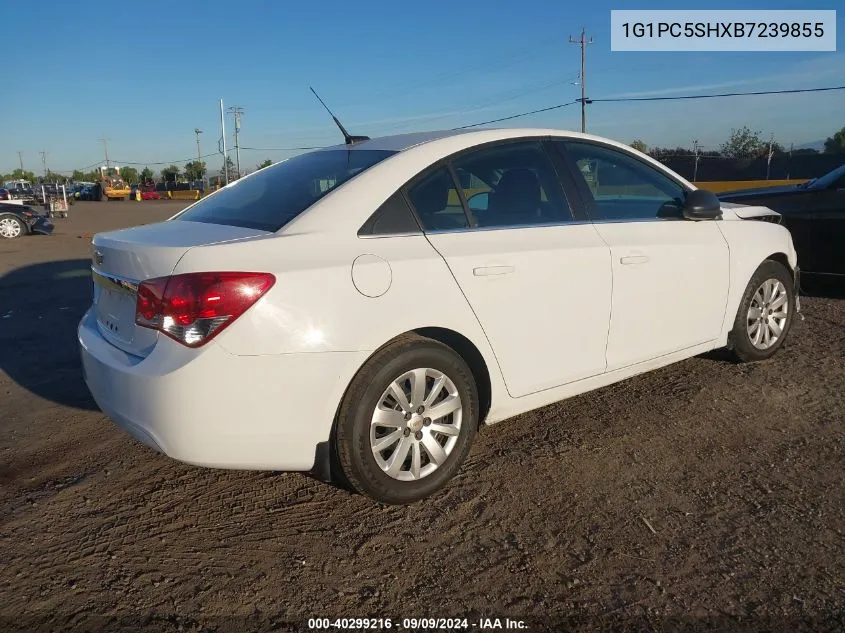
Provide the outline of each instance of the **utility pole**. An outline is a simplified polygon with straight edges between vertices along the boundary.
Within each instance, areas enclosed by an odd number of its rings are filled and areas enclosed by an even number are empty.
[[[223,99],[221,99],[220,102],[221,131],[223,160],[223,168],[225,184],[229,185],[228,162],[228,158],[226,146],[225,121]]]
[[[45,151],[41,151],[40,154],[42,159],[42,163],[44,176],[44,180],[46,181],[47,175],[46,160],[47,152]]]
[[[789,180],[790,178],[791,168],[791,164],[792,156],[794,148],[794,143],[791,143],[788,157],[787,162],[787,170],[786,179]]]
[[[694,142],[694,159],[695,157],[694,167],[693,182],[697,182],[697,174],[700,156],[698,140],[696,139]]]
[[[98,139],[103,143],[104,149],[105,157],[107,172],[111,171],[110,170],[110,162],[108,152],[107,143],[108,139],[106,138],[100,138],[102,139]]]
[[[773,155],[773,151],[774,135],[772,134],[770,138],[768,153],[767,159],[767,163],[766,180],[770,180],[770,168]]]
[[[233,106],[228,109],[233,115],[235,128],[234,133],[234,138],[236,153],[236,170],[238,180],[241,176],[240,161],[239,133],[240,129],[240,119],[244,111],[242,107],[237,106]]]
[[[581,132],[586,133],[586,106],[587,102],[586,93],[586,46],[593,43],[592,37],[587,41],[585,29],[583,28],[579,39],[573,39],[571,35],[568,42],[575,44],[579,44],[581,49],[581,70],[580,74],[581,94]]]
[[[199,135],[204,131],[196,127],[194,131],[196,135],[197,151],[197,157],[198,167],[202,166],[200,146],[200,139]],[[200,179],[204,181],[204,169],[201,168]]]
[[[22,151],[18,151],[17,153],[19,157],[19,161],[21,172],[23,172],[24,171],[22,155],[23,153]]]

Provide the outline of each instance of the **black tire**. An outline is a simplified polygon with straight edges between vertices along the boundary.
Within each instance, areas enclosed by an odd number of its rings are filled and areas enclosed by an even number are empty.
[[[345,480],[355,490],[386,504],[409,504],[428,496],[444,486],[459,470],[469,451],[477,430],[479,415],[479,399],[476,385],[471,371],[464,360],[449,347],[437,341],[419,336],[410,336],[399,339],[376,352],[361,369],[352,381],[340,407],[334,435],[335,454]],[[405,373],[418,368],[431,368],[446,375],[453,383],[461,400],[462,421],[454,446],[444,461],[431,473],[413,481],[401,481],[390,476],[377,463],[371,447],[370,430],[373,412],[390,384]]]
[[[741,362],[755,362],[765,360],[774,355],[783,345],[791,329],[796,310],[796,303],[793,276],[787,268],[779,262],[771,260],[765,260],[757,269],[746,287],[736,315],[730,338],[734,357]],[[769,347],[763,350],[755,346],[748,331],[748,315],[754,296],[767,280],[776,280],[782,283],[786,291],[787,299],[787,308],[785,324],[775,342]]]

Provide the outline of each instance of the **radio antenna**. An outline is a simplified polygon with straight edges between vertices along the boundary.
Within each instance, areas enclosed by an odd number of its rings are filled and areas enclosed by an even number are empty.
[[[311,91],[329,114],[341,132],[347,145],[351,145],[355,143],[370,140],[368,136],[353,136],[349,134],[342,124],[334,114],[316,92],[313,87],[309,87]]]

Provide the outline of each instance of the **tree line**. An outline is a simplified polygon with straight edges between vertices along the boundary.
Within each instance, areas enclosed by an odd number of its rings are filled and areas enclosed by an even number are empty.
[[[718,150],[712,150],[706,151],[679,147],[673,148],[650,147],[643,141],[639,139],[632,141],[629,145],[637,150],[655,157],[671,155],[691,156],[695,155],[707,157],[740,158],[758,157],[772,155],[789,153],[796,154],[817,154],[818,150],[810,148],[803,148],[795,150],[788,150],[783,145],[772,138],[766,139],[759,130],[753,130],[746,126],[736,129],[732,129],[728,140],[721,144]],[[845,126],[824,141],[823,153],[836,153],[845,152]]]
[[[207,166],[204,161],[189,161],[182,167],[172,164],[156,172],[147,167],[140,170],[134,167],[128,166],[119,169],[120,176],[126,183],[133,184],[154,181],[160,181],[169,182],[182,181],[192,182],[201,180],[206,172]],[[100,178],[100,173],[95,170],[84,171],[77,169],[73,171],[71,175],[57,173],[48,169],[43,176],[37,176],[34,172],[17,168],[10,173],[0,175],[0,183],[16,180],[25,180],[31,183],[63,183],[69,180],[75,182],[97,182]],[[230,181],[237,178],[236,170],[231,160],[227,157],[227,166],[230,171]],[[268,159],[256,165],[256,169],[261,169],[273,164],[272,160]]]
[[[657,157],[672,155],[733,158],[744,158],[790,153],[795,154],[805,154],[818,153],[814,148],[803,148],[796,150],[788,150],[780,143],[771,138],[767,140],[759,130],[753,130],[746,126],[732,130],[728,140],[721,144],[718,150],[701,150],[680,147],[672,148],[650,147],[642,140],[638,139],[631,142],[630,146],[642,152]],[[125,182],[132,184],[158,180],[168,182],[201,180],[206,172],[207,166],[204,161],[188,161],[183,167],[173,164],[163,168],[157,173],[146,167],[140,170],[130,166],[119,168],[120,176]],[[65,182],[69,180],[76,182],[93,182],[99,180],[99,173],[94,170],[88,171],[74,170],[70,177],[47,170],[43,177],[37,177],[34,172],[18,168],[9,174],[0,176],[3,182],[21,179],[34,183],[41,182]],[[824,141],[823,153],[834,153],[845,152],[845,126]],[[238,178],[237,170],[231,159],[227,157],[226,168],[230,181]],[[273,164],[272,160],[268,159],[256,165],[256,169],[261,169]],[[218,173],[223,176],[223,168]],[[251,170],[246,170],[242,176]]]

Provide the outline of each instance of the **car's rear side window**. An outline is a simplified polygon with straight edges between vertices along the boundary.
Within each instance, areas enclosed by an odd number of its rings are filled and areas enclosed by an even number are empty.
[[[304,211],[320,198],[361,172],[394,154],[392,150],[338,149],[312,152],[300,155],[259,171],[198,202],[175,219],[180,220],[242,227],[275,232]]]

